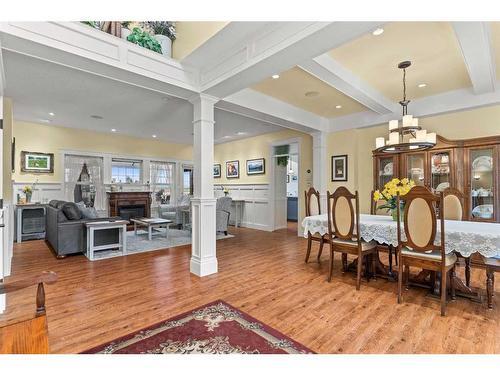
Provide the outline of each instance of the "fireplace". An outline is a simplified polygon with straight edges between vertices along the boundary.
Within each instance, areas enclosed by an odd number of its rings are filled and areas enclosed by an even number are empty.
[[[119,216],[124,219],[127,220],[138,217],[150,217],[151,215],[150,209],[151,209],[151,192],[108,192],[109,212],[110,216]],[[133,224],[129,224],[127,229],[131,230],[133,228]]]

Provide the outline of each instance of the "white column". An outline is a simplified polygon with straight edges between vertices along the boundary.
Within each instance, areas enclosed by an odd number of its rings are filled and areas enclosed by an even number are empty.
[[[218,268],[216,253],[216,199],[214,198],[213,179],[214,141],[214,105],[219,99],[203,94],[199,94],[189,100],[193,105],[194,143],[193,147],[194,175],[194,196],[192,200],[192,254],[190,264],[190,271],[199,276],[206,276],[217,272]]]
[[[329,176],[327,151],[326,142],[328,133],[323,131],[320,131],[311,133],[313,140],[313,187],[320,192],[321,209],[322,213],[326,213],[326,201],[327,183]]]
[[[2,73],[0,65],[0,224],[5,224],[6,221],[4,215],[5,213],[3,209],[3,122],[4,116],[3,107],[2,84],[1,73]],[[6,271],[6,263],[5,259],[6,255],[4,252],[6,250],[4,247],[4,236],[6,232],[4,228],[0,228],[0,281],[3,281]],[[5,296],[0,298],[0,314],[5,307]],[[1,55],[1,49],[0,52]]]

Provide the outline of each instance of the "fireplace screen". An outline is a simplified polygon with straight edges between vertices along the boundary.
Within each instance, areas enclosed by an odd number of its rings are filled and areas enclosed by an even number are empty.
[[[145,213],[146,213],[144,205],[126,205],[128,206],[123,206],[119,207],[118,212],[118,216],[125,220],[130,220],[131,218],[135,218],[146,217]]]

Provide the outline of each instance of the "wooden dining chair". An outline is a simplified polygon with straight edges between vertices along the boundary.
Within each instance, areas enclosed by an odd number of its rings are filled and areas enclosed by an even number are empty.
[[[398,303],[402,303],[403,267],[406,285],[408,288],[409,270],[410,265],[437,272],[441,272],[441,315],[445,317],[446,309],[447,287],[447,275],[450,270],[454,278],[455,266],[458,257],[453,253],[449,254],[445,253],[444,201],[443,194],[435,195],[424,186],[415,186],[404,197],[405,206],[404,213],[404,230],[406,241],[402,241],[401,226],[401,196],[397,196],[397,228],[399,261],[398,284]],[[440,209],[439,219],[440,227],[440,244],[436,246],[437,222],[436,209],[438,205]],[[455,298],[453,283],[451,283],[451,297]]]
[[[313,216],[321,214],[320,195],[319,191],[311,187],[305,192],[305,208],[306,216]],[[315,241],[320,243],[317,259],[319,263],[323,248],[325,240],[325,236],[321,236],[317,234],[308,232],[308,238],[307,251],[305,259],[305,263],[307,263],[311,252],[312,242]]]
[[[330,245],[330,264],[328,281],[331,281],[333,270],[334,252],[339,252],[343,254],[349,254],[358,256],[357,270],[356,289],[360,289],[362,266],[364,259],[368,260],[369,255],[371,258],[373,275],[375,272],[375,253],[377,245],[376,241],[366,242],[361,239],[359,225],[360,221],[359,212],[359,198],[357,190],[353,195],[346,187],[338,187],[332,195],[327,191],[328,225],[328,241]],[[368,271],[368,261],[365,269]],[[370,276],[366,271],[368,281]]]
[[[459,190],[455,188],[448,188],[443,191],[444,201],[444,208],[443,212],[445,221],[446,220],[464,221],[468,219],[467,218],[465,210],[465,195]],[[466,285],[470,287],[471,261],[470,257],[461,257],[459,254],[459,258],[464,258],[465,267],[465,271]]]

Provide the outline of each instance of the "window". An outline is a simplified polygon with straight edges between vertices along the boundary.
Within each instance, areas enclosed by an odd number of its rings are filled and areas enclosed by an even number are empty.
[[[86,205],[95,207],[98,211],[106,209],[106,194],[103,179],[103,158],[101,157],[78,155],[65,155],[64,160],[64,181],[65,199],[72,202],[78,202],[83,201]]]
[[[119,159],[112,159],[112,176],[111,183],[140,184],[142,181],[142,161],[135,160]]]
[[[183,195],[193,195],[194,186],[193,185],[193,170],[191,166],[184,166],[183,169]]]
[[[170,203],[171,198],[174,193],[175,183],[174,185],[175,177],[174,171],[175,169],[175,163],[151,161],[150,164],[150,173],[151,189],[153,193],[153,198],[156,203],[161,204],[166,204]]]

